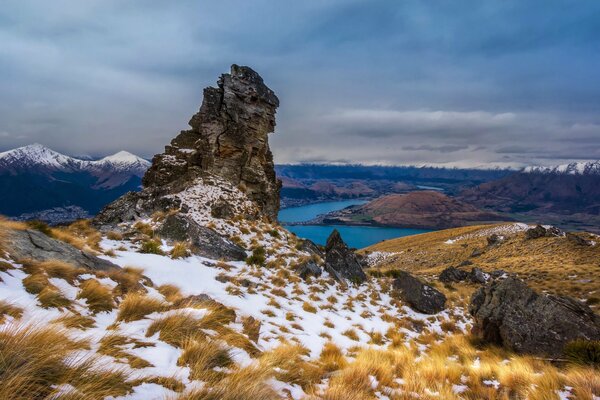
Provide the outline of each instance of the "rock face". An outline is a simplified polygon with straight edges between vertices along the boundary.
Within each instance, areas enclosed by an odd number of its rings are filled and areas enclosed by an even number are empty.
[[[223,238],[211,229],[200,225],[184,215],[178,214],[174,214],[166,217],[164,221],[156,233],[161,237],[173,241],[186,241],[191,244],[191,249],[194,254],[213,259],[221,259],[225,261],[240,261],[246,258],[246,252],[240,247]]]
[[[120,269],[117,265],[103,259],[101,259],[90,253],[78,249],[66,243],[52,238],[39,231],[27,230],[13,230],[8,238],[10,253],[13,259],[17,260],[24,260],[28,259],[37,261],[58,260],[72,264],[78,267],[82,267],[94,270],[101,270]]]
[[[399,271],[399,276],[393,282],[393,288],[401,299],[407,303],[410,307],[419,312],[427,314],[434,314],[442,311],[445,307],[446,299],[445,295],[434,288],[424,283],[407,272],[403,271]]]
[[[538,294],[517,278],[510,277],[503,280],[494,281],[479,289],[472,297],[469,311],[476,321],[472,332],[488,342],[504,346],[514,351],[553,357],[561,357],[565,344],[577,339],[600,340],[600,317],[584,304],[572,298]]]
[[[356,283],[361,283],[366,281],[367,277],[361,266],[359,259],[352,250],[350,250],[341,237],[338,231],[334,230],[327,239],[325,251],[326,269],[335,271],[334,276],[338,275],[341,277]]]
[[[243,188],[249,198],[255,202],[266,216],[272,221],[276,220],[279,207],[279,194],[281,183],[276,178],[272,154],[270,150],[267,136],[275,129],[275,114],[279,101],[274,92],[265,85],[262,78],[249,67],[233,65],[230,74],[223,74],[218,82],[218,87],[209,87],[204,90],[204,99],[199,111],[191,119],[189,123],[192,129],[183,131],[165,148],[165,152],[154,157],[152,164],[143,179],[144,187],[148,188],[172,185],[178,181],[188,181],[195,176],[210,174],[220,177]]]

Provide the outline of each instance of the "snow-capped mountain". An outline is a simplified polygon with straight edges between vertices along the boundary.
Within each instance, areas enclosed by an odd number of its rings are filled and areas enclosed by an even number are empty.
[[[523,169],[523,172],[528,173],[542,173],[546,174],[550,173],[580,175],[600,175],[600,161],[591,161],[587,162],[576,162],[549,167],[537,166],[530,166]]]
[[[0,153],[0,174],[11,173],[16,173],[26,171],[33,170],[39,173],[55,171],[72,172],[81,172],[88,171],[97,176],[107,173],[133,175],[142,177],[145,172],[150,165],[150,162],[126,151],[121,151],[98,160],[84,160],[62,154],[37,143]]]
[[[139,189],[143,175],[150,165],[150,162],[126,151],[122,151],[97,160],[82,159],[65,155],[37,143],[0,153],[0,214],[15,216],[23,214],[44,216],[47,209],[63,209],[67,210],[78,207],[93,215],[106,204],[128,191]]]

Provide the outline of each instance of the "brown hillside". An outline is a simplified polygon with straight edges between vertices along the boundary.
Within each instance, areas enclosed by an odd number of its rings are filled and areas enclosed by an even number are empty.
[[[518,275],[534,288],[561,295],[568,295],[587,300],[591,306],[598,308],[600,301],[600,245],[586,246],[579,245],[565,237],[546,237],[529,240],[525,239],[525,224],[504,224],[473,226],[445,230],[385,241],[365,249],[365,253],[372,253],[370,258],[375,261],[372,270],[384,272],[397,269],[407,270],[422,275],[437,275],[446,267],[472,263],[461,267],[469,272],[472,267],[478,267],[487,272],[499,269]],[[494,233],[504,237],[504,241],[497,245],[489,246],[486,239]],[[598,241],[598,236],[586,233],[576,234],[587,240]]]
[[[381,197],[351,211],[350,215],[339,215],[343,222],[350,223],[354,221],[368,222],[380,225],[430,229],[441,229],[493,221],[507,220],[507,218],[491,212],[484,212],[473,206],[435,191],[418,191],[405,194],[393,194]]]

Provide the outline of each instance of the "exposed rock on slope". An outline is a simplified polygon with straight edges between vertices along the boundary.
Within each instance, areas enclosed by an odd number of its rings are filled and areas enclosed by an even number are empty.
[[[275,112],[280,102],[273,92],[266,86],[260,76],[250,68],[232,65],[230,74],[223,74],[219,80],[217,88],[209,87],[204,90],[204,99],[199,112],[192,117],[189,123],[192,129],[182,132],[165,148],[165,152],[154,157],[152,166],[143,178],[143,183],[146,188],[159,188],[166,185],[175,186],[179,183],[184,183],[198,176],[214,175],[243,188],[250,199],[257,203],[262,212],[272,221],[276,220],[279,203],[280,182],[276,180],[272,154],[269,147],[267,135],[275,130]]]
[[[353,282],[360,283],[364,282],[368,278],[364,272],[356,254],[351,250],[347,246],[342,239],[338,231],[334,230],[327,239],[325,255],[326,267],[329,271],[333,270],[333,276],[345,278]]]
[[[445,295],[429,285],[425,284],[419,279],[404,271],[398,271],[398,276],[393,282],[393,288],[396,290],[399,297],[417,311],[427,314],[434,314],[442,311],[445,307],[446,299]]]
[[[168,240],[181,242],[188,241],[191,245],[192,252],[201,256],[214,259],[222,259],[226,261],[236,261],[243,260],[247,257],[244,249],[224,239],[211,229],[198,224],[190,218],[180,214],[175,214],[166,217],[157,231],[159,236]]]
[[[474,333],[489,342],[505,346],[514,351],[560,357],[566,344],[577,339],[600,340],[600,318],[587,306],[573,298],[538,294],[517,278],[508,278],[500,281],[495,281],[480,289],[473,295],[469,311],[475,318]]]
[[[119,267],[109,261],[99,258],[88,252],[80,250],[64,242],[49,237],[42,232],[31,230],[13,230],[7,239],[13,258],[17,260],[32,260],[39,261],[58,260],[75,265],[75,266],[88,268],[92,270],[101,270],[118,269]]]
[[[483,221],[491,221],[506,220],[507,218],[494,213],[481,211],[475,207],[435,191],[420,191],[406,194],[394,194],[381,197],[361,206],[354,207],[328,214],[322,218],[323,222],[329,223],[356,224],[371,224],[412,228],[433,229],[440,229],[461,226]]]

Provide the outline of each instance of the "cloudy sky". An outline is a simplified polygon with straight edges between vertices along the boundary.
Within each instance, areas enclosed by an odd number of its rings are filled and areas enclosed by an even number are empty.
[[[271,139],[276,161],[397,164],[494,165],[554,164],[574,160],[600,159],[600,1],[418,0],[310,0],[298,1],[276,0],[155,1],[147,0],[4,0],[0,12],[0,150],[37,142],[69,154],[98,156],[125,149],[147,157],[162,151],[163,146],[182,129],[201,103],[202,88],[211,85],[233,63],[252,66],[281,99],[276,132]]]

